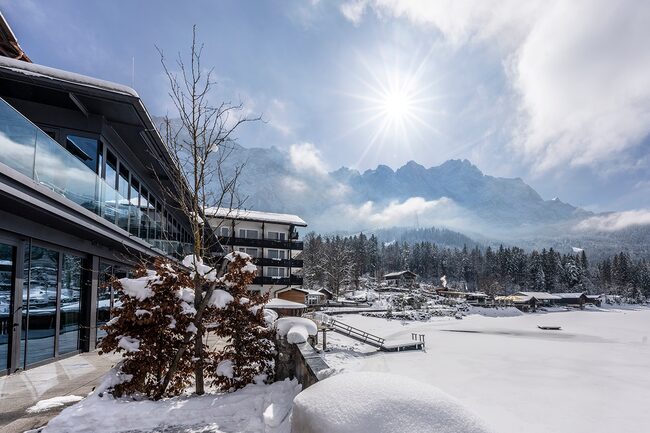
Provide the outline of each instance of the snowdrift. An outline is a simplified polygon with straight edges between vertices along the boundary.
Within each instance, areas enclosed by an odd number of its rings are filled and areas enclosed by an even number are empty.
[[[463,407],[454,399],[436,388],[405,377],[390,374],[365,372],[340,374],[319,382],[300,393],[294,400],[292,419],[292,432],[311,433],[395,433],[399,432],[420,433],[485,433],[490,432],[478,418]]]

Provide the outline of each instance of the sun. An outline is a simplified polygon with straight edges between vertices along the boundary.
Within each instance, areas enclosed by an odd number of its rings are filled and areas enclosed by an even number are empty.
[[[400,122],[414,115],[413,108],[413,101],[409,94],[400,90],[394,90],[396,91],[391,91],[383,95],[383,101],[380,108],[384,113],[387,119],[392,122]]]

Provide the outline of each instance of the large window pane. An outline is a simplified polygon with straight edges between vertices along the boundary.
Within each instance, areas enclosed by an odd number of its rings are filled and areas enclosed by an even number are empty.
[[[23,350],[22,359],[28,365],[50,358],[54,356],[54,344],[56,325],[56,311],[58,276],[58,252],[39,247],[32,247],[30,255],[29,248],[26,253],[25,262],[25,280],[23,294],[23,328],[21,338]]]
[[[80,302],[83,279],[83,259],[77,256],[64,254],[63,257],[62,280],[60,298],[61,309],[60,314],[59,347],[59,354],[64,354],[78,350],[79,346],[80,314]]]
[[[35,145],[36,143],[37,129],[9,105],[4,100],[0,99],[0,162],[25,175],[31,178],[33,174]]]
[[[12,316],[14,273],[14,260],[15,248],[9,245],[0,244],[0,372],[9,367],[9,346],[13,323]]]

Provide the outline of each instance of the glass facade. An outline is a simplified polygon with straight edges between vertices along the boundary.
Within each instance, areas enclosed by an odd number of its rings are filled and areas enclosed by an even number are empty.
[[[177,221],[170,221],[166,233],[160,226],[160,217],[155,214],[158,200],[153,197],[112,152],[103,148],[100,141],[68,134],[64,146],[54,140],[19,113],[4,100],[0,99],[0,162],[6,165],[81,206],[117,225],[131,234],[137,233],[139,237],[167,254],[180,256],[192,250],[186,230],[181,234]]]
[[[9,354],[13,323],[12,313],[13,309],[13,302],[15,250],[13,246],[0,243],[0,372],[9,368]]]

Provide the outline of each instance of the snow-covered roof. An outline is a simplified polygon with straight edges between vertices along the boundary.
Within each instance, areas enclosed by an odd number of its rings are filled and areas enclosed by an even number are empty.
[[[537,299],[538,300],[554,300],[561,299],[559,296],[545,292],[527,292],[521,291],[523,292],[518,292],[514,295],[518,295],[531,296]]]
[[[411,271],[407,270],[403,271],[389,273],[384,275],[384,278],[393,278],[402,276],[407,275],[411,275],[416,276],[416,274]]]
[[[115,93],[119,93],[139,99],[139,96],[135,90],[127,86],[71,72],[36,64],[4,57],[0,57],[0,69],[8,70],[22,75],[43,78],[75,84],[107,91]]]
[[[300,303],[282,299],[278,298],[272,298],[266,303],[266,307],[269,308],[295,309],[305,309],[308,307],[304,304]]]
[[[509,301],[515,303],[526,303],[533,299],[533,296],[527,295],[509,295],[507,296],[497,296],[496,295],[495,300],[500,301]]]
[[[561,297],[559,298],[568,299],[577,299],[581,297],[583,295],[585,295],[585,292],[580,292],[578,293],[555,293],[555,295]]]
[[[293,225],[297,226],[306,227],[307,223],[303,219],[296,215],[256,211],[250,210],[223,208],[213,208],[206,208],[205,211],[206,216],[219,218],[239,220],[243,220]]]

